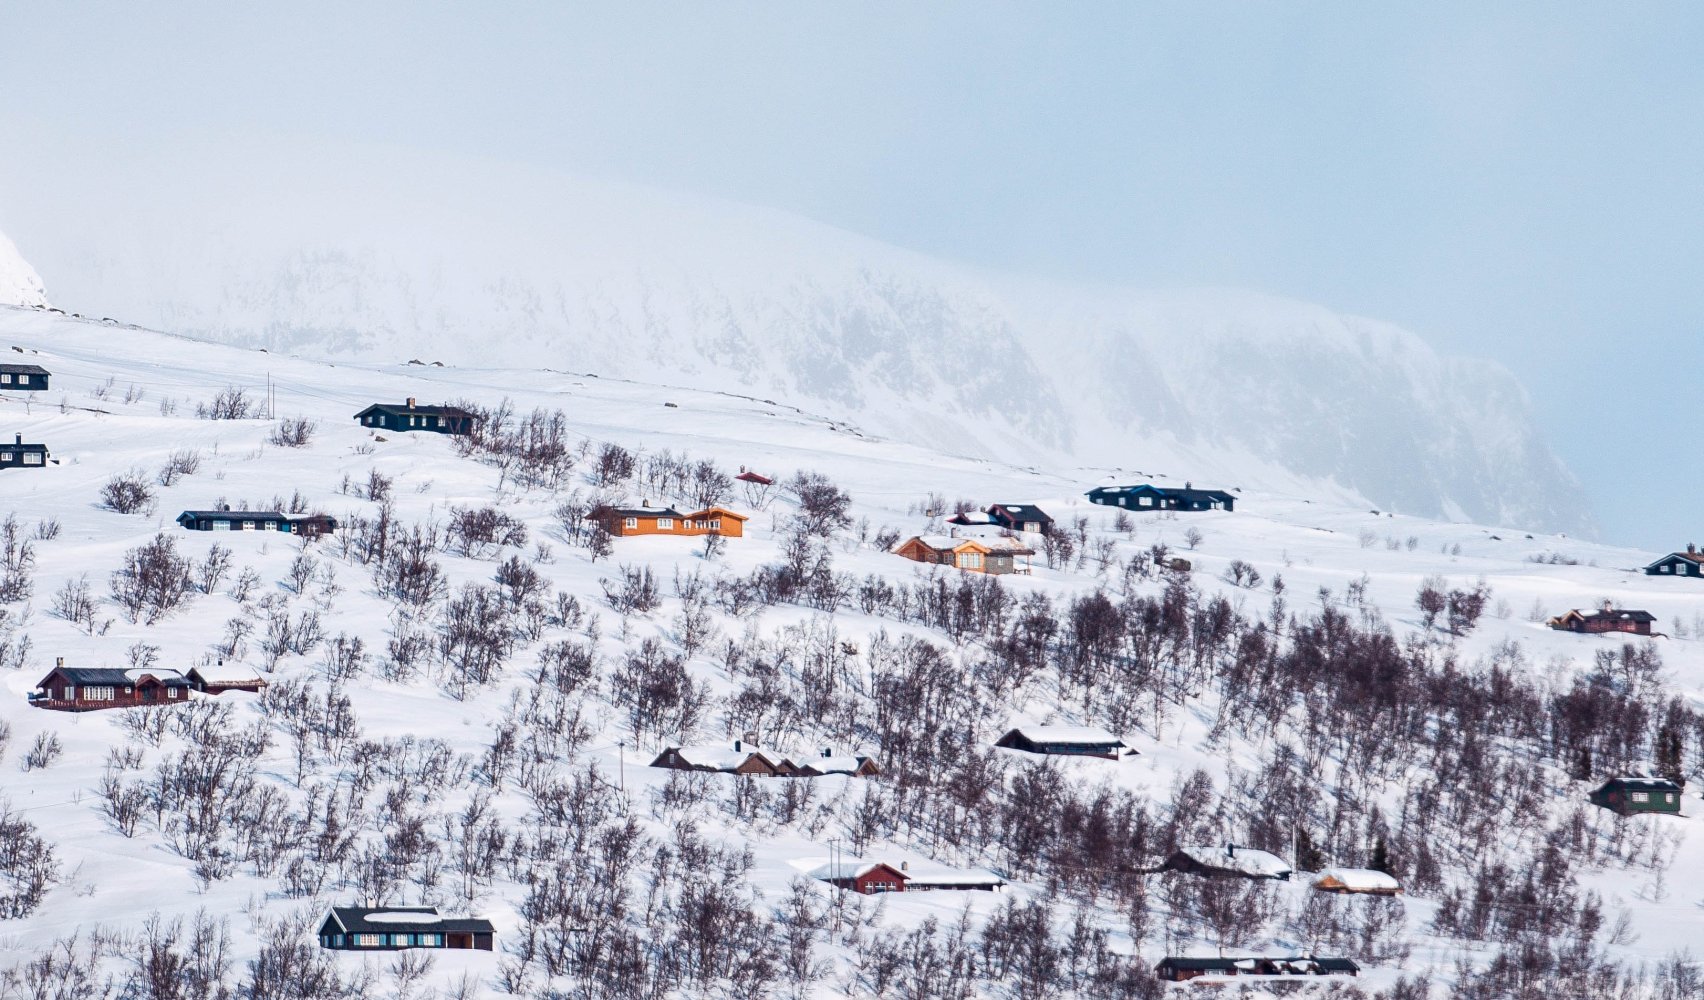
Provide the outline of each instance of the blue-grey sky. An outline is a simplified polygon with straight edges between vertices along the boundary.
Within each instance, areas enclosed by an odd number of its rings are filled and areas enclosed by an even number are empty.
[[[1696,459],[1704,282],[1704,9],[1695,4],[1218,4],[343,4],[31,4],[0,3],[0,155],[50,172],[56,149],[108,144],[120,170],[126,149],[231,132],[351,139],[503,159],[773,205],[919,250],[999,268],[1140,286],[1226,285],[1287,295],[1406,325],[1444,351],[1494,357],[1522,377],[1555,448],[1592,489],[1607,538],[1661,548],[1704,538],[1692,520],[1704,473]]]

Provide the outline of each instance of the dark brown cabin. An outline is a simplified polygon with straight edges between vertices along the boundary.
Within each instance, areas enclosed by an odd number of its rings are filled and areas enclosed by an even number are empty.
[[[154,668],[130,669],[64,667],[62,658],[54,669],[38,683],[37,689],[28,695],[29,703],[39,708],[76,712],[171,704],[187,700],[191,686],[190,682],[176,671]]]

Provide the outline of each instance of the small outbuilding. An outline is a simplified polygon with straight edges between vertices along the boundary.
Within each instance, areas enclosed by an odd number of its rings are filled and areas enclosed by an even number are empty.
[[[31,705],[44,709],[77,712],[170,704],[187,700],[191,687],[190,681],[176,671],[158,668],[123,669],[65,667],[62,658],[27,697]]]
[[[1003,748],[1044,755],[1089,756],[1117,759],[1128,747],[1123,741],[1102,729],[1086,726],[1052,725],[1048,726],[1022,726],[1010,730],[996,741],[995,746]]]
[[[38,365],[0,364],[0,391],[46,391],[49,387],[50,371]]]
[[[1650,636],[1656,617],[1646,610],[1618,609],[1606,602],[1602,609],[1594,610],[1573,609],[1547,620],[1546,625],[1553,630],[1595,634],[1616,632]]]
[[[471,435],[476,416],[466,410],[446,404],[438,405],[418,405],[414,397],[409,397],[403,405],[376,403],[357,413],[355,417],[364,427],[400,433],[421,431],[452,435]]]
[[[1110,486],[1098,487],[1089,491],[1086,496],[1093,503],[1135,510],[1202,512],[1214,510],[1233,511],[1236,497],[1222,490],[1199,490],[1188,484],[1182,488],[1154,486],[1150,483],[1130,486]]]
[[[1386,872],[1370,869],[1331,867],[1318,873],[1311,885],[1317,891],[1345,894],[1393,896],[1401,894],[1402,890],[1399,881]]]
[[[1622,815],[1645,813],[1680,814],[1683,785],[1666,778],[1634,776],[1612,778],[1587,796],[1591,803]]]
[[[434,907],[332,907],[320,926],[318,934],[320,947],[333,950],[368,951],[390,951],[414,948],[493,951],[495,931],[493,925],[485,919],[440,916]]]
[[[1704,553],[1700,553],[1695,545],[1689,544],[1685,552],[1675,552],[1656,560],[1645,567],[1644,572],[1648,575],[1659,576],[1681,576],[1697,578],[1704,577]]]
[[[20,434],[16,434],[14,442],[10,444],[0,444],[0,469],[15,468],[40,468],[46,465],[50,457],[48,447],[42,443],[24,443]]]
[[[217,695],[230,691],[235,691],[260,694],[267,685],[266,680],[253,668],[240,664],[229,664],[222,662],[191,668],[186,676],[193,690],[210,695]]]

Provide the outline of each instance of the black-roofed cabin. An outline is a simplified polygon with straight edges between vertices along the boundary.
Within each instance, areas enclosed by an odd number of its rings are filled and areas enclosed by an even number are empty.
[[[1697,551],[1696,546],[1689,545],[1686,552],[1675,552],[1659,559],[1648,565],[1644,571],[1647,575],[1659,576],[1681,576],[1697,578],[1704,577],[1704,554]]]
[[[335,950],[366,951],[390,951],[415,948],[494,951],[494,927],[489,921],[475,918],[440,917],[433,907],[332,907],[318,930],[320,947]]]
[[[1089,733],[1049,733],[1045,727],[1038,729],[1026,729],[1021,727],[1010,730],[995,742],[996,747],[1043,755],[1090,756],[1116,760],[1128,745],[1109,734],[1100,735]]]
[[[188,700],[191,683],[175,671],[167,670],[65,667],[62,659],[28,696],[29,704],[45,709],[76,712],[171,704]]]
[[[0,469],[19,468],[40,468],[46,466],[49,456],[49,450],[45,444],[35,443],[24,443],[19,433],[12,444],[0,444]]]
[[[45,368],[35,365],[0,364],[0,392],[13,391],[44,391],[49,388],[50,374]]]
[[[1054,519],[1036,506],[1027,504],[995,504],[987,507],[986,512],[992,523],[1015,532],[1035,533],[1044,534],[1050,531],[1054,523]]]
[[[401,432],[423,431],[453,435],[466,435],[472,433],[475,416],[466,410],[448,405],[418,405],[414,397],[409,397],[404,404],[374,404],[354,415],[362,426],[378,430]]]
[[[1235,496],[1221,490],[1199,490],[1188,484],[1185,488],[1160,487],[1149,484],[1134,486],[1116,486],[1098,487],[1088,492],[1087,496],[1093,503],[1136,510],[1202,512],[1221,509],[1228,512],[1234,510]]]
[[[1589,794],[1588,799],[1593,804],[1625,816],[1638,813],[1656,813],[1679,814],[1681,810],[1682,785],[1666,778],[1640,777],[1616,777]]]
[[[337,520],[327,515],[293,516],[277,512],[220,510],[214,511],[191,511],[183,511],[176,520],[178,524],[188,530],[205,531],[268,531],[316,536],[336,531]]]
[[[1167,956],[1155,968],[1155,974],[1160,979],[1173,982],[1184,982],[1205,975],[1233,976],[1238,974],[1237,963],[1235,959],[1207,957],[1175,957]]]

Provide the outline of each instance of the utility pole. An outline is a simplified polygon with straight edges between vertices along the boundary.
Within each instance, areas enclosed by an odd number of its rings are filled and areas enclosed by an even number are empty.
[[[620,788],[625,795],[625,741],[618,741]]]

